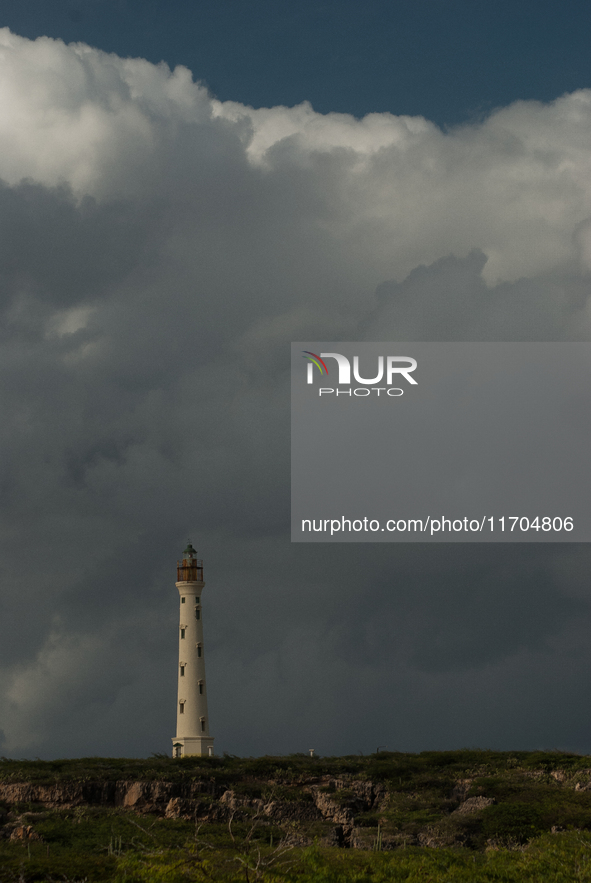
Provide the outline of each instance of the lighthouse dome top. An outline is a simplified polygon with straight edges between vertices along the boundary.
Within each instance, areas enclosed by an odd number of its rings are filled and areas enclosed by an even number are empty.
[[[203,582],[203,561],[197,558],[197,552],[189,541],[183,553],[182,561],[177,561],[177,582]]]

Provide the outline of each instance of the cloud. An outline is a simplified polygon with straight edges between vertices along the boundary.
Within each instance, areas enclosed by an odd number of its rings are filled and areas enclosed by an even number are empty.
[[[207,588],[204,594],[210,711],[217,746],[236,752],[347,751],[472,744],[588,746],[588,722],[571,701],[587,678],[588,560],[586,548],[292,546],[289,541],[289,340],[296,339],[588,340],[591,91],[579,91],[546,105],[525,101],[497,111],[483,122],[444,132],[420,117],[319,115],[309,106],[255,109],[213,99],[189,72],[44,38],[31,42],[1,30],[0,158],[1,468],[0,720],[8,754],[148,753],[167,749],[174,722],[176,675],[174,559],[190,535],[205,558]],[[520,690],[528,695],[530,716],[522,715]],[[547,713],[548,689],[561,715]]]
[[[566,269],[561,268],[508,282],[487,286],[483,276],[488,256],[476,249],[463,259],[450,254],[428,266],[423,265],[416,268],[400,283],[393,281],[381,283],[376,290],[377,303],[372,314],[362,324],[364,339],[375,340],[381,334],[386,339],[492,341],[502,340],[523,341],[589,340],[588,279],[573,267]]]

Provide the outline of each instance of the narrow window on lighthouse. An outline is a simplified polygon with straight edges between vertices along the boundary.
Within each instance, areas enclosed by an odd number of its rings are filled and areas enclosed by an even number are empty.
[[[198,657],[201,657],[202,653],[202,650],[201,645],[197,645],[197,653]]]
[[[179,705],[179,712],[180,714],[184,714],[184,702],[180,702]]]
[[[201,722],[201,730],[204,731],[205,731],[205,720],[203,717],[200,722]]]
[[[200,618],[200,610],[197,606],[195,609],[195,616],[198,621]]]
[[[181,627],[180,634],[181,639],[184,639],[185,637],[185,629]]]
[[[200,601],[199,597],[196,597],[195,602],[198,605]]]
[[[202,694],[203,692],[203,684],[201,683],[199,683],[199,693]]]
[[[180,676],[183,677],[185,676],[185,667],[186,666],[182,665],[180,667]]]
[[[181,603],[183,604],[185,603],[185,599],[184,595],[181,599]]]

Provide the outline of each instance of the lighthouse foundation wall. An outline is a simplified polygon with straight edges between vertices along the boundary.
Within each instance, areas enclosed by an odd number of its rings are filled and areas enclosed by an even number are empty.
[[[173,745],[173,757],[198,756],[213,756],[213,737],[176,737],[172,739]]]

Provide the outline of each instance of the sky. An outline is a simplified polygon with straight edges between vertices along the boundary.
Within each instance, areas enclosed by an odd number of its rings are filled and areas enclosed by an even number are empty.
[[[588,62],[589,8],[581,3],[378,2],[298,3],[73,2],[4,3],[0,35],[0,571],[0,753],[10,757],[141,756],[170,750],[176,716],[178,595],[174,585],[177,560],[189,537],[205,562],[203,601],[210,725],[217,753],[256,755],[309,751],[325,754],[474,747],[506,749],[551,748],[591,752],[589,702],[589,545],[290,544],[289,344],[291,340],[589,341],[591,332],[591,75]]]
[[[361,117],[374,111],[423,116],[443,127],[477,119],[517,99],[553,100],[560,95],[588,85],[591,66],[588,50],[591,10],[585,0],[430,0],[197,0],[3,0],[3,24],[30,40],[44,35],[70,42],[83,42],[124,57],[142,57],[157,65],[163,59],[169,66],[184,65],[219,98],[255,106],[296,105],[308,100],[319,113],[342,112]]]

